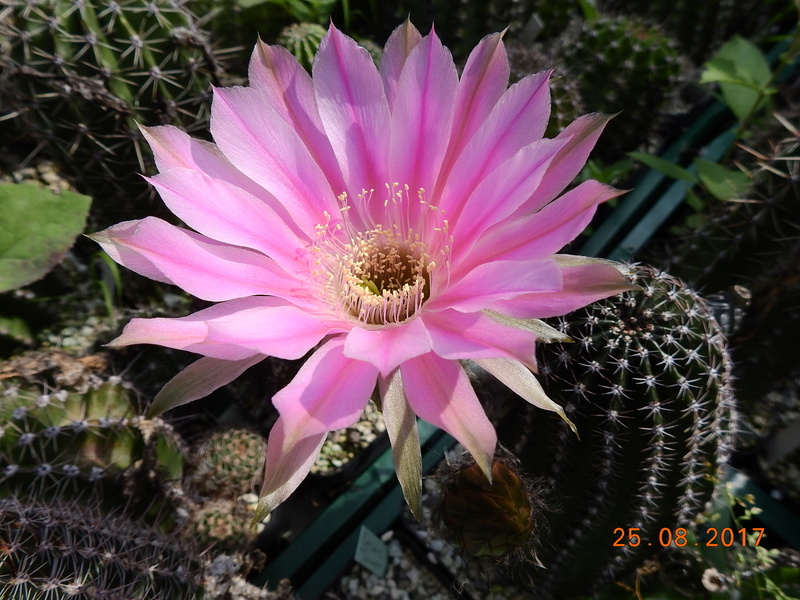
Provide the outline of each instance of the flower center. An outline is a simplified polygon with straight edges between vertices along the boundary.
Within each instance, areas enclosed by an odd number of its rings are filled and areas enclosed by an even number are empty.
[[[340,195],[342,222],[332,226],[328,215],[326,224],[317,226],[318,238],[314,248],[316,255],[314,274],[321,279],[325,296],[334,304],[339,315],[367,326],[380,326],[401,323],[413,317],[433,291],[434,283],[430,275],[438,265],[449,266],[450,240],[447,230],[447,221],[441,218],[441,211],[424,202],[424,190],[418,191],[418,211],[402,210],[409,201],[407,186],[400,190],[397,184],[387,187],[388,197],[384,204],[380,223],[375,223],[369,215],[374,192],[363,191],[357,196],[356,216],[351,215],[346,194]]]

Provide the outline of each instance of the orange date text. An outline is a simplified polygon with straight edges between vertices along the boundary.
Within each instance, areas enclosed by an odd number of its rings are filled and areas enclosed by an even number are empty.
[[[679,547],[690,546],[718,547],[747,546],[758,546],[765,530],[759,527],[734,529],[730,528],[719,529],[712,527],[706,529],[704,539],[694,541],[685,528],[661,528],[655,540],[643,540],[641,529],[636,527],[624,528],[619,527],[613,530],[614,541],[612,546],[619,547],[658,546],[662,547],[675,546]]]

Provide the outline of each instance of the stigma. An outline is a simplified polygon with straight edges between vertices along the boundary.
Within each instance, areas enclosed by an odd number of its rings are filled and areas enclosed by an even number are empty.
[[[424,189],[419,189],[415,197],[409,193],[409,187],[396,184],[386,185],[386,198],[377,197],[373,190],[362,190],[351,205],[347,193],[339,196],[341,206],[337,220],[325,213],[326,222],[316,226],[317,238],[313,249],[314,261],[313,273],[320,283],[322,295],[330,302],[339,317],[366,327],[375,328],[403,323],[415,317],[427,299],[434,295],[445,271],[449,270],[449,258],[452,241],[443,212],[424,201]]]

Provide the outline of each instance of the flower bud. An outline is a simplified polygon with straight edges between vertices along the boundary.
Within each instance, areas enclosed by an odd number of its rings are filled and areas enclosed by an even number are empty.
[[[443,533],[461,545],[466,553],[474,558],[487,557],[503,558],[529,544],[534,528],[533,507],[528,486],[507,461],[495,459],[492,465],[492,483],[488,480],[477,464],[473,463],[452,473],[442,486],[442,498],[438,512]]]

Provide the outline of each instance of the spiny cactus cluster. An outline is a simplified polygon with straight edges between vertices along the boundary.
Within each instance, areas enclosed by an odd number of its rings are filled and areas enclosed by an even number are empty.
[[[253,509],[266,455],[265,438],[251,429],[232,427],[211,432],[196,444],[191,455],[191,471],[187,481],[191,494],[200,501],[191,512],[191,520],[195,533],[203,543],[228,548],[240,548],[246,546],[258,532],[250,527]]]
[[[224,428],[210,433],[197,443],[192,455],[193,470],[190,479],[200,494],[207,496],[234,497],[255,491],[263,466],[266,454],[266,445],[263,436],[253,430],[242,428]]]
[[[84,191],[96,197],[131,197],[148,189],[136,172],[147,172],[152,161],[135,122],[151,125],[174,123],[194,132],[207,130],[210,84],[222,84],[224,75],[220,53],[216,52],[184,0],[119,0],[112,2],[85,0],[80,2],[9,0],[0,12],[0,37],[7,41],[0,50],[0,99],[13,119],[5,123],[39,144],[38,149],[67,164],[79,177]]]
[[[259,531],[250,528],[257,496],[251,493],[263,468],[265,439],[249,430],[225,429],[205,439],[194,452],[188,452],[175,430],[161,419],[145,419],[132,412],[130,387],[118,377],[77,393],[74,389],[36,394],[29,385],[20,383],[20,368],[0,396],[0,600],[63,598],[151,598],[160,599],[233,598],[228,592],[234,585],[247,599],[286,598],[290,592],[273,593],[253,588],[242,579],[251,562],[248,545]],[[220,560],[227,556],[238,566],[217,573]],[[183,476],[186,461],[196,478]],[[169,535],[169,544],[158,531]]]
[[[560,66],[559,72],[565,79],[572,80],[577,88],[584,105],[595,111],[620,114],[611,122],[603,144],[598,148],[599,156],[610,163],[621,158],[627,153],[639,147],[650,138],[658,121],[658,116],[673,92],[681,72],[679,51],[672,39],[650,24],[635,17],[602,17],[581,22],[563,32],[549,52],[553,63]],[[577,115],[569,113],[558,117],[569,122]]]
[[[107,483],[127,470],[130,477],[136,469],[156,469],[165,480],[180,479],[183,467],[183,450],[171,427],[159,419],[147,420],[134,416],[131,410],[129,392],[117,383],[106,383],[81,395],[63,390],[49,394],[33,394],[28,390],[11,387],[5,390],[0,405],[0,486],[10,490],[46,491],[57,494],[90,492],[100,494]]]
[[[535,557],[514,564],[510,571],[542,598],[586,594],[636,566],[658,548],[660,530],[689,529],[710,498],[718,478],[718,471],[732,450],[735,416],[729,380],[729,361],[723,337],[705,302],[674,278],[651,268],[633,268],[629,276],[641,288],[594,304],[559,319],[556,324],[575,342],[540,346],[541,381],[548,395],[561,404],[577,428],[579,438],[557,415],[527,407],[523,415],[514,412],[499,422],[499,440],[520,460],[520,490],[526,488],[525,476],[536,482],[537,497],[531,499]],[[505,501],[472,514],[473,527],[483,526],[490,534],[497,519],[492,513],[508,504],[515,515],[528,509]],[[631,527],[644,543],[628,543],[627,533]],[[615,543],[623,530],[622,543]]]
[[[42,600],[56,598],[147,598],[151,600],[194,600],[199,589],[202,570],[199,556],[184,544],[178,544],[146,523],[132,520],[120,514],[110,515],[100,510],[96,504],[54,499],[44,501],[9,497],[0,499],[0,583],[0,600]]]

